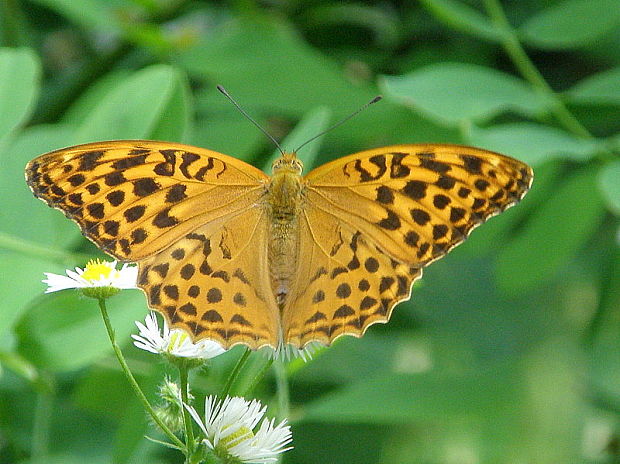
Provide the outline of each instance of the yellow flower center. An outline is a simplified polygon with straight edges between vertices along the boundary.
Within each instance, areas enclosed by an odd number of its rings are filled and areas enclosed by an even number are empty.
[[[98,259],[94,260],[90,260],[87,264],[84,271],[81,276],[81,277],[90,282],[93,283],[97,281],[109,278],[112,274],[115,278],[120,275],[119,271],[112,268],[106,263]]]
[[[224,447],[224,448],[228,449],[246,440],[254,437],[253,431],[247,427],[241,427],[236,432],[231,434],[224,437],[220,440],[219,445]]]
[[[176,347],[181,346],[181,345],[189,336],[188,334],[182,331],[176,331],[176,330],[171,333],[170,341],[167,348],[168,352],[170,352]]]

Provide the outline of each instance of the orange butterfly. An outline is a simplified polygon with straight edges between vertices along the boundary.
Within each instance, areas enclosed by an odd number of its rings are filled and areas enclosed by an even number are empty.
[[[163,314],[172,327],[186,329],[196,339],[210,338],[227,347],[242,343],[254,349],[267,345],[275,348],[286,343],[300,348],[313,341],[328,344],[343,334],[361,336],[372,323],[387,322],[396,303],[409,299],[412,283],[422,275],[422,269],[465,240],[473,228],[518,202],[529,189],[533,176],[530,166],[509,157],[472,147],[438,144],[395,145],[364,151],[335,160],[302,175],[303,165],[294,152],[284,154],[273,163],[271,176],[237,159],[206,149],[170,142],[127,140],[85,144],[54,151],[34,159],[26,167],[27,182],[35,195],[76,222],[86,237],[115,259],[139,263],[139,285],[148,297],[149,306]]]

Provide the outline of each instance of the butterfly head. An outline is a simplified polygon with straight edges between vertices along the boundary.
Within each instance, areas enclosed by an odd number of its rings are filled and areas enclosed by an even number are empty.
[[[284,153],[279,157],[272,163],[272,172],[274,175],[280,173],[291,173],[301,175],[303,170],[303,165],[302,161],[298,159],[295,152],[287,152],[289,153]]]

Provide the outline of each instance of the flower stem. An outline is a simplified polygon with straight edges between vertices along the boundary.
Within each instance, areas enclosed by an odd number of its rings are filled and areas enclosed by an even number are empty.
[[[116,341],[114,331],[111,324],[104,299],[98,299],[99,305],[106,329],[115,354],[124,373],[138,398],[153,420],[167,436],[182,452],[186,453],[186,446],[160,419],[155,412],[132,374]]]
[[[241,370],[247,361],[251,352],[251,351],[248,347],[244,352],[237,362],[223,390],[222,391],[221,398],[225,398],[230,392],[233,384],[237,378]]]
[[[484,0],[484,4],[491,20],[501,33],[503,45],[504,49],[511,59],[515,66],[526,80],[550,102],[550,110],[564,128],[578,136],[586,138],[591,138],[592,136],[589,132],[571,112],[567,108],[547,82],[529,58],[522,46],[514,30],[508,21],[499,0]]]
[[[32,435],[31,458],[31,463],[41,464],[45,463],[49,458],[48,453],[48,446],[50,433],[50,426],[52,414],[54,397],[54,393],[40,390],[37,395],[36,407],[35,411],[33,432]]]
[[[58,250],[2,232],[0,232],[0,248],[18,252],[36,258],[44,258],[66,266],[72,266],[78,263],[87,261],[92,258],[92,255],[81,254]]]
[[[258,372],[254,377],[249,385],[243,393],[243,396],[250,396],[258,384],[263,378],[269,369],[272,365],[274,361],[273,359],[269,359]]]
[[[278,403],[278,419],[283,420],[289,416],[290,408],[290,403],[289,386],[285,366],[282,361],[276,360],[273,365],[276,380]]]
[[[187,456],[192,456],[194,449],[194,439],[192,423],[188,410],[184,407],[182,407],[186,441],[187,451]],[[188,378],[189,370],[187,363],[183,362],[178,364],[181,387],[181,395],[182,403],[189,405],[188,392]]]

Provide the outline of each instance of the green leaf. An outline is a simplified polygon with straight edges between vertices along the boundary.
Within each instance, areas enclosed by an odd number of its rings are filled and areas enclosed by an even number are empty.
[[[95,108],[106,99],[108,95],[125,82],[135,73],[130,70],[123,68],[105,74],[104,76],[91,83],[90,85],[79,97],[65,112],[62,117],[62,122],[73,125],[77,127],[85,119],[89,117],[93,110]]]
[[[338,66],[324,57],[306,43],[285,23],[266,20],[233,20],[225,23],[205,36],[195,46],[184,51],[178,57],[179,62],[191,73],[215,83],[222,84],[245,109],[253,114],[253,108],[271,107],[299,116],[317,106],[324,105],[331,108],[344,102],[365,102],[374,96],[374,90],[355,88],[345,80]],[[339,110],[345,115],[349,110],[344,106]]]
[[[507,292],[513,293],[522,292],[545,284],[564,265],[575,255],[598,228],[604,215],[604,206],[597,187],[597,171],[591,168],[567,176],[552,195],[534,212],[518,235],[504,248],[500,252],[497,259],[496,270],[498,285]]]
[[[318,107],[305,114],[302,119],[280,144],[282,148],[285,152],[296,150],[299,146],[326,129],[332,112],[326,107]],[[321,143],[321,137],[305,146],[302,153],[299,157],[303,162],[306,167],[306,173],[309,169],[308,168],[314,165],[318,154]],[[263,168],[268,172],[274,160],[281,156],[280,152],[276,149],[269,160],[264,164]]]
[[[4,139],[14,129],[25,122],[33,109],[38,95],[40,74],[41,73],[39,59],[33,51],[27,48],[12,49],[8,48],[0,48],[0,140]]]
[[[120,29],[118,23],[119,13],[119,4],[117,1],[103,0],[82,0],[78,1],[70,0],[34,0],[34,2],[50,9],[87,30],[96,30],[119,33]]]
[[[499,404],[506,402],[518,395],[516,386],[507,381],[505,373],[494,372],[458,375],[432,372],[421,374],[384,373],[379,376],[368,378],[343,388],[332,394],[327,394],[306,406],[303,420],[312,421],[346,423],[399,424],[422,421],[446,420],[447,417],[458,416],[496,409]]]
[[[149,134],[149,138],[157,140],[174,141],[186,140],[192,128],[192,113],[193,113],[191,93],[186,75],[176,70],[172,89],[161,109],[155,125]]]
[[[502,39],[501,34],[486,16],[475,9],[460,1],[450,0],[421,0],[422,5],[428,9],[436,18],[457,30],[482,39],[498,42]]]
[[[586,103],[606,105],[613,104],[620,105],[620,66],[612,69],[592,75],[576,84],[567,92],[567,96],[573,101],[580,103]]]
[[[470,141],[473,145],[479,146],[515,157],[530,164],[536,165],[553,158],[570,159],[578,161],[586,161],[590,159],[596,154],[600,144],[594,139],[585,139],[576,137],[569,133],[557,128],[534,123],[521,122],[493,126],[486,128],[471,128]]]
[[[241,20],[237,18],[223,23],[204,34],[199,42],[174,56],[194,79],[208,82],[207,91],[199,95],[197,105],[205,111],[204,118],[207,129],[216,133],[194,136],[200,140],[203,136],[206,143],[198,144],[246,159],[245,147],[254,147],[261,137],[252,136],[249,141],[227,140],[227,133],[239,134],[218,121],[231,120],[235,111],[223,96],[215,93],[215,84],[222,84],[247,112],[260,122],[264,122],[263,117],[298,119],[317,106],[325,106],[334,111],[333,120],[343,118],[378,94],[374,85],[356,86],[346,79],[340,65],[307,44],[287,23],[267,18]],[[334,151],[331,158],[368,147],[415,140],[424,137],[447,141],[455,134],[437,126],[389,101],[383,101],[357,116],[325,138],[340,151]],[[250,133],[248,129],[241,132],[242,137]]]
[[[49,207],[43,202],[35,198],[30,191],[24,179],[24,168],[27,162],[39,155],[55,149],[70,145],[75,131],[75,127],[59,125],[36,126],[28,128],[12,139],[10,143],[0,155],[4,167],[0,171],[0,183],[3,187],[6,206],[0,210],[0,229],[8,234],[27,240],[57,248],[66,247],[71,244],[80,236],[79,229],[61,213]],[[28,215],[22,212],[28,210]]]
[[[616,405],[620,404],[620,360],[618,356],[620,349],[620,315],[617,310],[620,306],[620,247],[615,246],[615,250],[609,250],[606,262],[601,263],[605,273],[605,280],[603,286],[603,291],[600,296],[599,307],[594,327],[593,344],[590,354],[592,358],[591,364],[593,382],[597,389],[610,397]]]
[[[77,143],[98,140],[127,139],[145,139],[157,137],[172,140],[178,140],[185,136],[189,110],[187,100],[186,81],[182,74],[173,67],[165,65],[153,65],[134,74],[112,90],[91,112],[77,129],[73,143]]]
[[[38,366],[55,371],[67,371],[82,368],[111,353],[111,347],[96,300],[90,298],[82,297],[80,292],[73,290],[65,290],[57,293],[41,296],[28,310],[17,325],[16,332],[19,338],[19,353]],[[123,346],[129,344],[131,332],[135,330],[134,320],[143,320],[146,310],[143,292],[126,290],[106,301],[119,345]]]
[[[337,2],[310,9],[306,15],[309,27],[315,28],[319,27],[345,25],[349,24],[361,28],[365,28],[369,30],[378,46],[383,47],[393,47],[398,44],[400,33],[398,20],[398,16],[392,10],[377,6],[369,6],[358,3],[340,3]]]
[[[21,377],[25,380],[33,383],[37,381],[39,374],[34,366],[24,358],[13,352],[8,352],[0,351],[0,377],[2,377],[2,368],[4,367],[10,370],[15,374]]]
[[[620,10],[617,0],[567,0],[549,7],[531,18],[520,26],[518,31],[522,39],[531,45],[547,49],[563,49],[581,46],[591,43],[603,35],[609,32],[620,23]]]
[[[0,304],[0,337],[4,336],[13,326],[21,315],[26,311],[28,303],[34,298],[42,293],[45,287],[40,281],[44,278],[43,271],[56,272],[65,271],[62,267],[47,260],[24,256],[14,252],[0,250],[0,274],[7,277],[0,279],[0,294],[2,294],[2,300]]]
[[[490,68],[475,65],[456,63],[441,63],[427,66],[406,75],[398,76],[381,76],[380,85],[387,96],[418,111],[442,124],[449,126],[456,126],[465,121],[484,121],[504,112],[513,111],[530,116],[544,112],[545,106],[544,100],[523,81],[517,78]]]
[[[608,207],[616,216],[620,216],[620,161],[616,160],[605,165],[601,170],[598,180],[599,188],[603,197],[606,202]]]

